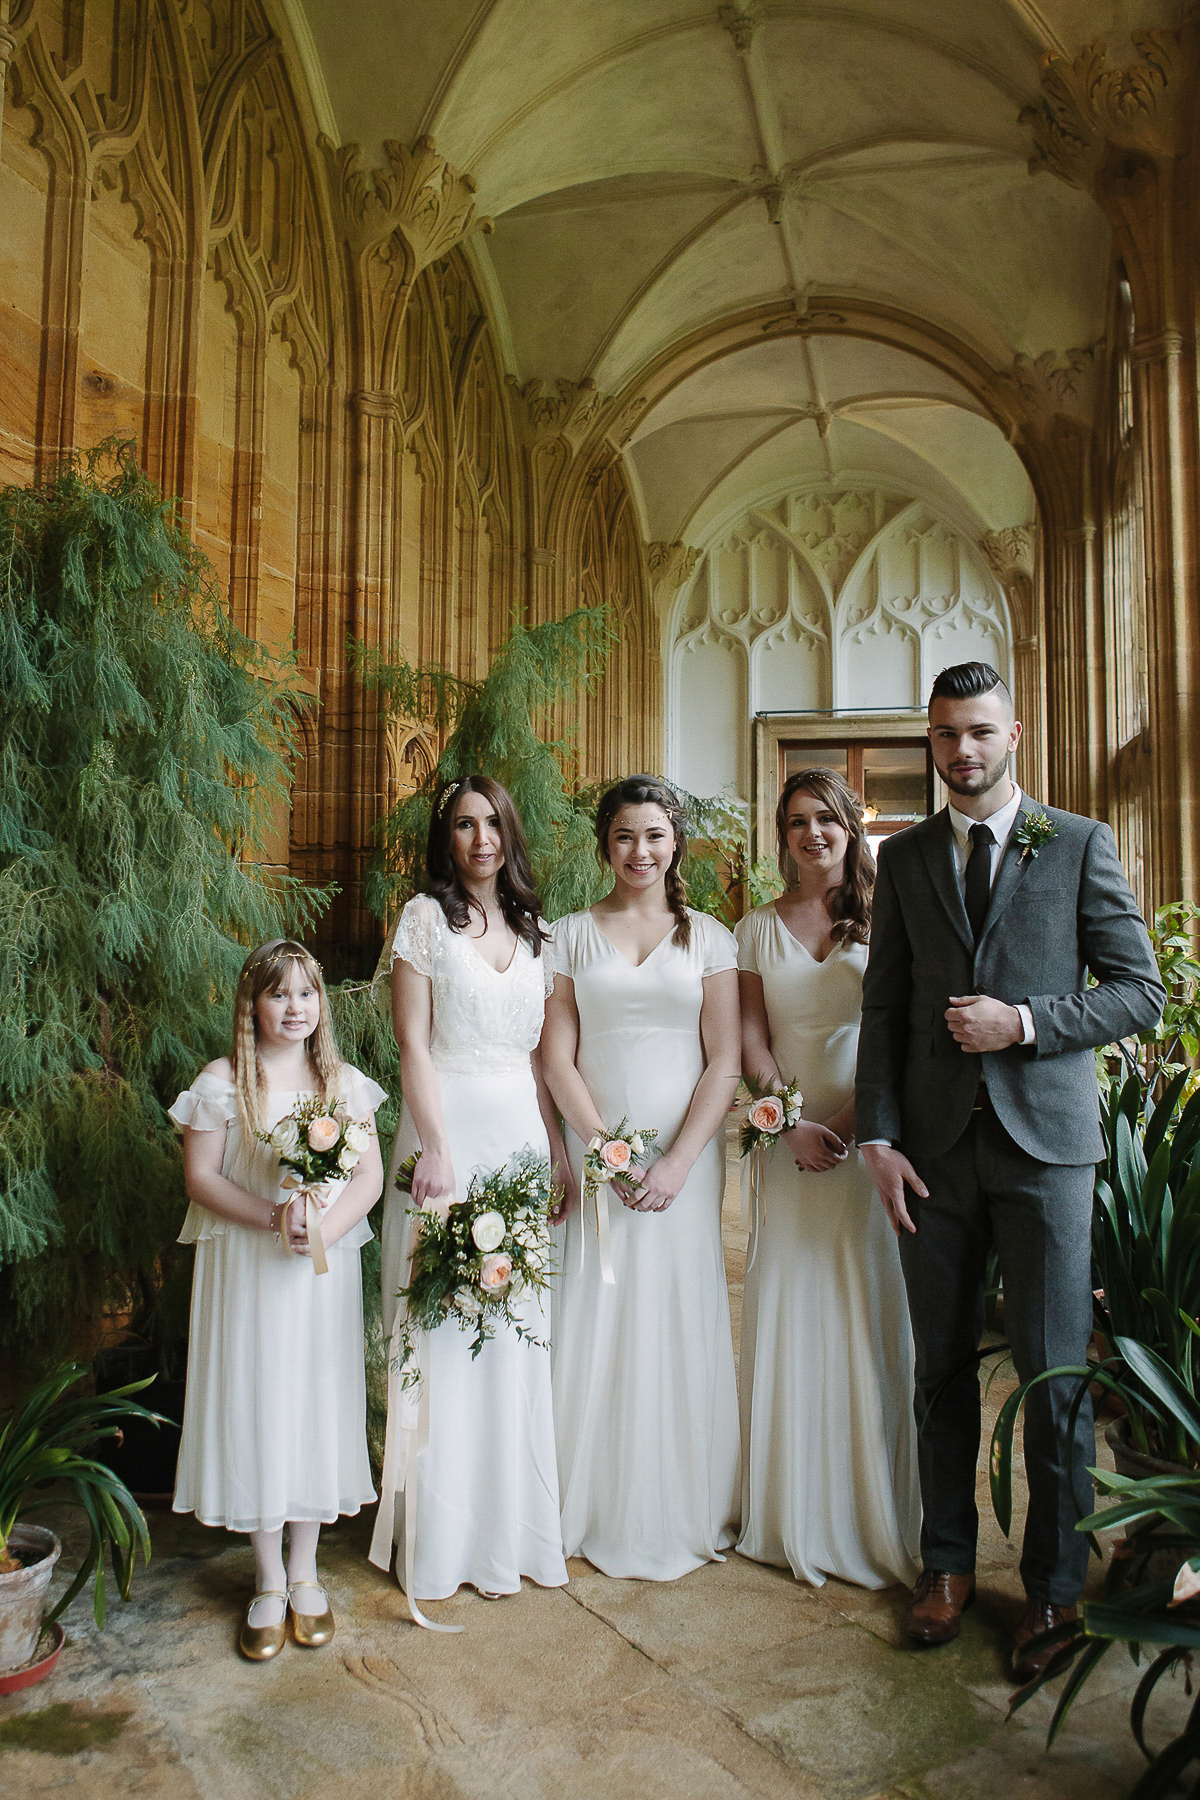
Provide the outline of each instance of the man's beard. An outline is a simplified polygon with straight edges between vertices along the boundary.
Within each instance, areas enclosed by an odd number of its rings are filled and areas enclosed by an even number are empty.
[[[1008,752],[993,765],[985,765],[977,772],[973,771],[969,782],[949,771],[943,773],[942,778],[949,789],[953,792],[967,797],[976,798],[991,791],[1008,773]]]

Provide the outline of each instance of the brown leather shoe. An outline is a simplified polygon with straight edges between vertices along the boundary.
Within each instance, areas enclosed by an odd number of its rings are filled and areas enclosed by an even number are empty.
[[[972,1605],[975,1599],[975,1577],[927,1569],[919,1576],[909,1611],[907,1627],[909,1636],[914,1643],[931,1646],[949,1642],[959,1634],[962,1612]]]
[[[1046,1601],[1027,1596],[1026,1609],[1016,1629],[1012,1663],[1013,1676],[1024,1685],[1043,1674],[1053,1659],[1063,1648],[1062,1642],[1048,1645],[1031,1655],[1022,1653],[1033,1638],[1063,1623],[1076,1621],[1078,1608],[1057,1606]]]

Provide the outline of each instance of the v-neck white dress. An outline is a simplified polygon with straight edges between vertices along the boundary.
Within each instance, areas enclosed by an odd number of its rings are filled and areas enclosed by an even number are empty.
[[[502,1323],[474,1361],[471,1355],[472,1334],[449,1320],[429,1333],[425,1374],[428,1397],[428,1441],[418,1458],[415,1600],[449,1598],[464,1582],[498,1594],[518,1592],[523,1574],[543,1586],[564,1585],[568,1579],[561,1545],[548,1348],[539,1348]],[[464,1198],[471,1173],[499,1169],[525,1146],[548,1157],[548,1139],[538,1106],[530,1055],[540,1039],[551,972],[546,954],[536,958],[521,940],[503,972],[489,965],[468,937],[451,929],[437,900],[420,895],[405,905],[390,951],[432,981],[432,1051],[458,1196]],[[390,1337],[396,1317],[398,1289],[406,1283],[411,1200],[393,1185],[396,1167],[421,1146],[408,1106],[403,1107],[387,1181],[382,1236],[383,1325]],[[385,1569],[404,1540],[404,1495],[385,1475],[369,1559]],[[548,1345],[550,1308],[532,1293],[517,1305],[524,1328]],[[389,1382],[389,1441],[398,1433],[399,1391],[394,1371]],[[396,1569],[403,1581],[403,1548]]]
[[[700,1156],[669,1209],[643,1214],[608,1198],[615,1286],[603,1284],[593,1223],[574,1208],[566,1224],[554,1316],[554,1391],[565,1548],[612,1576],[672,1580],[719,1556],[736,1536],[738,1469],[737,1397],[720,1221],[725,1168],[723,1134],[719,1133]],[[554,969],[573,980],[580,1025],[577,1065],[606,1124],[657,1128],[659,1150],[668,1150],[683,1124],[705,1063],[699,1026],[705,977],[736,966],[735,939],[717,920],[693,910],[691,946],[684,951],[669,936],[635,968],[602,932],[589,911],[566,916],[554,925]],[[567,1148],[578,1174],[584,1146],[568,1131]],[[581,1228],[586,1234],[584,1270],[579,1272]]]
[[[744,1292],[740,1372],[742,1427],[742,1554],[820,1585],[829,1574],[871,1589],[916,1579],[920,1521],[913,1405],[913,1341],[896,1240],[856,1147],[846,1161],[823,1173],[800,1172],[783,1144],[764,1163],[762,1216],[751,1244]],[[762,979],[772,1052],[783,1079],[799,1081],[807,1119],[828,1120],[853,1093],[866,946],[845,944],[818,963],[767,904],[752,911],[737,926],[740,967]]]

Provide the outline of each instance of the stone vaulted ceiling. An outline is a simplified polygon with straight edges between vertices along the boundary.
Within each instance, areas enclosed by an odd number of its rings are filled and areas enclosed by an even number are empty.
[[[1179,5],[1145,0],[440,0],[287,0],[323,129],[339,143],[360,143],[365,167],[384,162],[384,141],[431,136],[454,167],[473,176],[493,234],[471,240],[511,374],[519,384],[593,381],[603,395],[630,392],[675,349],[766,303],[791,305],[812,329],[695,356],[640,421],[626,452],[648,539],[699,543],[756,498],[808,479],[875,479],[925,495],[973,535],[1030,521],[1033,493],[1018,457],[966,387],[916,353],[820,328],[822,297],[852,298],[912,314],[1000,372],[1087,350],[1104,332],[1109,228],[1091,196],[1028,169],[1032,140],[1019,115],[1039,97],[1039,58],[1106,38],[1112,62],[1131,60],[1130,31],[1178,23]]]

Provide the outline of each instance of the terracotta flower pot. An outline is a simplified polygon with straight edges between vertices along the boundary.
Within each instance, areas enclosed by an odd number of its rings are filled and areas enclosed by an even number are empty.
[[[23,1567],[0,1576],[0,1674],[19,1668],[33,1656],[40,1636],[46,1591],[61,1550],[61,1543],[50,1529],[36,1525],[17,1524],[8,1538],[9,1551],[23,1560],[28,1558]]]
[[[1185,1465],[1156,1458],[1138,1450],[1129,1443],[1129,1422],[1126,1416],[1112,1421],[1105,1429],[1105,1440],[1113,1453],[1117,1473],[1132,1479],[1146,1479],[1152,1476],[1171,1476],[1197,1473]]]

